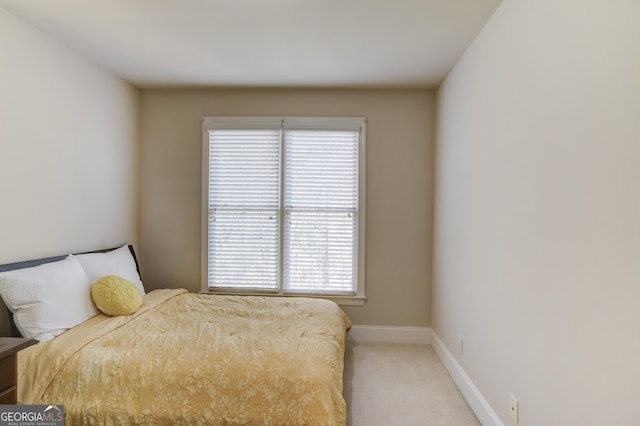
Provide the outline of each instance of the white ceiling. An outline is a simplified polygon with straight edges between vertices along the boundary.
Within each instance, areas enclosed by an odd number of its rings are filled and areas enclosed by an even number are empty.
[[[0,0],[0,6],[92,59],[134,85],[143,88],[178,87],[359,87],[434,88],[440,83],[503,0]]]

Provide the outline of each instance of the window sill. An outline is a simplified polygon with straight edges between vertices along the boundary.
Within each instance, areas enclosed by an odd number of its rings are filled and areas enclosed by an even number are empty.
[[[341,306],[363,306],[366,300],[366,296],[348,296],[330,295],[308,294],[282,294],[262,292],[241,292],[219,291],[208,291],[200,291],[199,294],[218,295],[227,295],[250,296],[261,296],[284,297],[297,297],[316,298],[330,300]]]

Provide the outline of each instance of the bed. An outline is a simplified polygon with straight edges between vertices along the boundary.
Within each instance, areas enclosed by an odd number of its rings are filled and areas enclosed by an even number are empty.
[[[64,404],[66,424],[133,424],[292,425],[344,425],[346,421],[346,406],[342,395],[345,337],[351,323],[335,303],[322,299],[257,296],[231,296],[194,294],[182,289],[162,289],[143,294],[138,310],[128,315],[112,316],[98,313],[39,344],[20,351],[18,359],[18,402],[25,404]],[[15,309],[15,301],[5,295],[7,284],[0,266],[0,293],[9,307]]]

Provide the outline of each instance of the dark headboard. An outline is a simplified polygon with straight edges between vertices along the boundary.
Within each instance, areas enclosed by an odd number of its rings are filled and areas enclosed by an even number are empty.
[[[68,254],[39,259],[25,261],[8,264],[0,265],[0,272],[28,268],[38,266],[44,264],[62,260],[66,258]],[[3,306],[8,313],[8,319],[10,326],[11,336],[16,337],[22,337],[14,322],[12,313],[7,308]],[[132,245],[127,245],[135,262],[138,273],[141,276],[136,254]],[[118,247],[79,253],[73,253],[76,254],[105,253],[117,249]],[[2,321],[6,321],[5,317]]]

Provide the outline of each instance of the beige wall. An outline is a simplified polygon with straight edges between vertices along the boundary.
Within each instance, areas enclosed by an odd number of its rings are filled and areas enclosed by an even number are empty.
[[[596,1],[572,0],[505,1],[439,89],[438,100],[434,244],[433,327],[505,424],[514,424],[508,413],[508,395],[511,391],[520,401],[520,425],[640,425],[638,386],[640,382],[640,158],[640,2],[633,0]],[[464,356],[458,355],[458,336],[464,337]]]
[[[69,252],[100,248],[137,240],[137,159],[138,91],[118,78],[0,8],[0,264]]]
[[[357,91],[236,90],[232,91],[143,91],[141,102],[141,140],[140,254],[145,284],[153,288],[182,286],[197,292],[200,287],[201,120],[203,116],[283,116],[367,116],[367,189],[366,288],[368,300],[365,306],[344,308],[355,324],[425,326],[429,324],[430,310],[433,115],[434,111],[434,93],[425,91]]]

